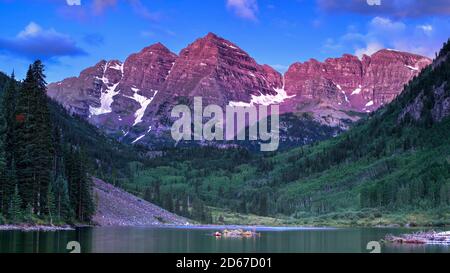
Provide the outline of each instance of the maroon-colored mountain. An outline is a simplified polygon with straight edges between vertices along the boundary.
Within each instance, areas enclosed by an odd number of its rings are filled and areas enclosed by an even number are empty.
[[[206,37],[198,39],[181,51],[162,87],[162,91],[156,95],[154,101],[146,113],[146,119],[155,131],[165,131],[170,123],[166,122],[173,107],[178,104],[192,104],[193,97],[202,97],[203,105],[215,104],[224,107],[234,101],[250,101],[252,96],[265,95],[277,95],[276,89],[282,87],[282,75],[268,65],[260,65],[244,51],[234,44],[210,32]]]
[[[389,102],[399,94],[405,84],[432,61],[428,58],[408,53],[391,50],[382,50],[370,56],[363,55],[362,61],[353,55],[345,55],[340,58],[328,59],[322,63],[313,59],[304,63],[294,63],[283,76],[268,65],[260,65],[244,51],[234,44],[209,32],[208,35],[197,40],[181,51],[178,56],[159,43],[145,48],[141,52],[130,55],[123,64],[118,60],[100,62],[94,66],[86,69],[78,76],[48,85],[48,95],[58,101],[73,113],[81,115],[100,128],[119,137],[126,137],[135,142],[152,133],[158,134],[167,130],[170,125],[167,121],[173,106],[180,103],[191,103],[194,96],[202,96],[204,105],[213,103],[222,106],[231,105],[238,106],[279,104],[283,112],[311,112],[317,121],[333,126],[339,126],[342,120],[356,120],[359,116],[348,114],[352,111],[361,112],[370,112]]]
[[[311,111],[331,124],[336,124],[336,118],[343,118],[348,110],[359,112],[370,112],[391,101],[402,91],[404,85],[421,71],[425,67],[430,64],[431,60],[425,57],[408,53],[385,49],[377,52],[371,56],[364,55],[362,60],[355,56],[346,54],[339,58],[326,59],[323,63],[313,59],[303,63],[295,63],[286,71],[285,78],[287,95],[296,95],[283,106],[288,111]],[[355,117],[348,116],[349,120]]]

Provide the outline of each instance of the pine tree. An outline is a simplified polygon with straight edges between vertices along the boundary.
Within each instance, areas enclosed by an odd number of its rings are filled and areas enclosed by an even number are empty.
[[[84,222],[89,222],[95,211],[95,206],[92,195],[92,178],[88,176],[88,174],[85,155],[79,149],[74,151],[70,147],[69,150],[66,154],[65,158],[68,181],[68,189],[70,202],[70,206],[74,209],[76,221],[77,220]]]
[[[62,221],[69,220],[73,217],[73,214],[70,205],[69,199],[68,182],[65,176],[64,154],[63,150],[64,144],[62,137],[61,129],[55,124],[53,132],[54,149],[53,160],[53,176],[54,178],[51,185],[52,191],[54,198],[55,213],[55,217],[58,221]]]
[[[182,210],[181,215],[188,218],[190,217],[188,201],[188,197],[186,197],[182,199]]]
[[[68,187],[67,181],[63,176],[61,173],[54,182],[54,184],[52,187],[55,203],[55,215],[58,220],[69,220],[73,216],[72,213],[69,200]]]
[[[7,199],[8,195],[5,191],[6,183],[6,169],[7,171],[6,164],[5,147],[6,125],[3,109],[1,109],[0,112],[0,215],[5,213],[5,208],[7,203]],[[3,96],[0,97],[0,103],[3,99]]]
[[[47,205],[47,215],[49,216],[50,224],[51,225],[53,225],[53,221],[56,214],[56,212],[55,197],[52,188],[52,184],[49,184],[46,197]]]
[[[6,197],[7,197],[5,207],[4,209],[5,215],[9,216],[9,217],[14,215],[14,210],[16,210],[20,209],[20,207],[16,208],[17,207],[13,207],[18,204],[21,206],[22,202],[19,195],[17,181],[15,165],[14,161],[13,161],[10,168],[6,169],[5,174],[5,179],[8,186],[8,193]],[[12,190],[9,189],[12,186]],[[16,198],[16,200],[13,199]]]
[[[150,187],[146,187],[146,190],[145,188],[143,199],[149,202],[152,202],[153,200],[153,195],[152,188]]]
[[[34,203],[35,184],[33,177],[34,177],[32,152],[33,148],[32,141],[35,120],[32,106],[36,103],[33,99],[32,94],[34,87],[34,80],[31,66],[30,66],[25,80],[20,89],[17,100],[17,105],[15,111],[15,122],[14,131],[16,135],[16,140],[14,153],[14,157],[16,160],[18,187],[18,191],[21,197],[23,208],[25,208]]]
[[[268,206],[267,197],[268,196],[264,195],[260,197],[259,202],[259,212],[258,210],[259,215],[263,216],[267,216],[268,214]]]
[[[2,111],[0,113],[0,189],[1,193],[0,198],[0,212],[7,216],[10,202],[15,189],[15,178],[13,174],[14,164],[14,145],[15,141],[14,128],[14,111],[16,103],[16,84],[13,73],[8,81],[2,94],[0,103]]]
[[[206,219],[207,217],[204,204],[203,201],[197,198],[193,200],[192,207],[192,218],[198,221],[203,222],[207,222]]]
[[[80,189],[80,201],[79,201],[81,209],[80,210],[80,215],[79,219],[84,222],[90,222],[91,218],[95,212],[95,205],[93,201],[92,192],[92,183],[93,185],[92,177],[89,177],[86,163],[87,161],[86,155],[81,150],[80,155],[80,173],[81,177],[80,184],[81,182]]]
[[[52,165],[52,161],[54,149],[52,139],[52,127],[48,105],[48,98],[46,95],[46,85],[43,64],[39,61],[37,61],[33,64],[32,69],[36,85],[35,95],[37,104],[35,105],[36,117],[35,145],[37,154],[35,154],[34,158],[36,183],[38,188],[37,192],[38,196],[38,213],[45,213],[49,211],[47,201],[48,188],[51,181]]]
[[[19,221],[22,217],[23,212],[22,209],[22,202],[19,192],[18,186],[16,186],[15,189],[14,193],[11,199],[11,204],[9,212],[10,216],[10,219],[14,222]]]
[[[30,66],[25,80],[21,86],[17,102],[16,111],[16,120],[14,129],[16,137],[15,154],[19,189],[23,202],[23,206],[31,209],[31,211],[39,215],[48,212],[47,207],[47,199],[48,187],[51,179],[52,163],[52,153],[53,151],[51,134],[52,130],[48,106],[48,99],[46,95],[46,85],[43,66],[40,61],[36,61]]]
[[[16,110],[15,112],[17,101],[17,84],[15,80],[14,72],[5,87],[3,92],[2,107],[4,112],[5,124],[6,128],[5,129],[5,148],[6,164],[9,169],[12,165],[14,156],[15,136],[14,130],[16,118]],[[14,192],[14,186],[11,191]]]
[[[163,207],[167,210],[171,212],[175,211],[174,210],[174,207],[172,195],[169,193],[168,193],[164,195],[163,202]]]

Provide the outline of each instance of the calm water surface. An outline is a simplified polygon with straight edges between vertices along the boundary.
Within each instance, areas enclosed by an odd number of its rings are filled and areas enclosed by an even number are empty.
[[[72,231],[40,232],[0,231],[0,252],[68,252],[66,246],[69,241],[80,241],[81,252],[98,252],[102,253],[121,252],[160,252],[164,253],[177,252],[218,252],[248,253],[281,252],[285,253],[289,252],[300,253],[311,252],[315,253],[334,252],[354,253],[369,252],[366,248],[368,242],[381,240],[387,234],[412,233],[416,230],[396,228],[356,228],[334,229],[309,228],[305,229],[293,228],[257,228],[262,236],[255,238],[214,238],[212,233],[223,228],[199,227],[195,228],[177,227],[166,228],[132,227],[113,228],[100,227],[96,228],[82,228]],[[421,245],[417,246],[404,246],[382,245],[382,252],[450,252],[450,246]]]

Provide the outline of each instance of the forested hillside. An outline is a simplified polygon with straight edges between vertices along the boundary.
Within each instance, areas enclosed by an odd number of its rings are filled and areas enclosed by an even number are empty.
[[[448,224],[450,199],[450,121],[449,117],[450,77],[450,43],[446,43],[434,63],[411,81],[393,102],[372,114],[349,131],[334,139],[280,153],[261,156],[250,154],[243,150],[188,149],[183,152],[175,151],[153,161],[154,167],[136,170],[134,179],[127,187],[143,194],[146,199],[160,204],[170,210],[183,212],[193,199],[198,203],[244,214],[250,213],[262,216],[285,217],[294,223],[330,224],[344,222],[359,224],[415,223],[424,224]]]
[[[117,181],[127,176],[128,163],[139,157],[137,152],[103,136],[96,129],[79,118],[70,116],[63,108],[46,97],[46,88],[44,68],[41,62],[37,61],[30,66],[25,81],[17,82],[12,75],[11,79],[2,74],[0,78],[0,184],[0,222],[21,223],[56,223],[89,222],[95,210],[95,199],[92,193],[92,175]]]

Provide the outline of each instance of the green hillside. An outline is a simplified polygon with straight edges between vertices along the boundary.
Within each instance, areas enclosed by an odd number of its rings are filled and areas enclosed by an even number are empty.
[[[134,180],[125,186],[148,199],[176,212],[183,211],[190,201],[195,200],[223,211],[223,215],[228,213],[253,214],[285,219],[284,223],[298,223],[324,225],[345,224],[371,225],[396,223],[426,224],[435,225],[450,224],[450,119],[436,120],[432,110],[450,96],[450,73],[449,42],[442,50],[433,65],[424,70],[406,86],[404,92],[390,104],[372,114],[349,131],[334,139],[305,147],[268,155],[259,156],[239,150],[217,150],[210,148],[169,151],[166,156],[153,160],[154,167],[136,171]],[[417,118],[405,113],[413,105],[423,105]],[[213,222],[223,221],[220,213],[215,212]],[[443,89],[440,97],[435,94],[438,88]]]

